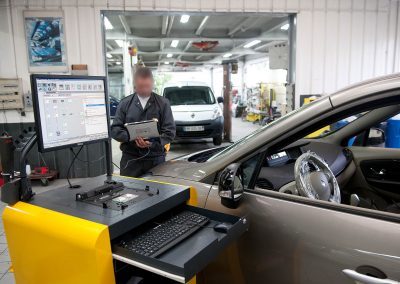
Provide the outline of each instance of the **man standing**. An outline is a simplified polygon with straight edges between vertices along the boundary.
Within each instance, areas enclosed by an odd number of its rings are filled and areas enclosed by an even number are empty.
[[[170,105],[168,100],[152,92],[154,82],[152,73],[150,69],[145,67],[141,67],[136,70],[134,77],[135,89],[135,93],[125,98],[119,104],[111,128],[112,137],[121,143],[120,148],[122,152],[122,156],[120,164],[120,174],[125,176],[138,177],[144,174],[157,165],[161,163],[165,162],[165,151],[164,146],[172,141],[175,137],[176,129]],[[130,142],[129,134],[124,125],[125,123],[138,122],[157,119],[160,134],[160,138],[146,140],[140,137]]]

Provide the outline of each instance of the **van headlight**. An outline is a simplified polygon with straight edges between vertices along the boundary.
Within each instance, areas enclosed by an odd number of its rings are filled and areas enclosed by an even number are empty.
[[[222,112],[220,108],[218,107],[217,106],[214,110],[213,114],[212,119],[216,119],[222,116]]]

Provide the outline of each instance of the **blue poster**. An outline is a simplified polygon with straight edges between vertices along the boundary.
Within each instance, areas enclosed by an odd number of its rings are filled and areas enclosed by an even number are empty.
[[[26,17],[25,20],[28,50],[29,64],[31,67],[48,66],[67,66],[66,54],[64,38],[64,32],[63,17]]]

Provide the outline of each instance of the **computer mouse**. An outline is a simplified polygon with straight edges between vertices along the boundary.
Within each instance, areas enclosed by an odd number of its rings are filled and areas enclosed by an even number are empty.
[[[228,229],[233,225],[226,223],[219,223],[214,226],[214,230],[217,232],[223,233],[227,233]]]

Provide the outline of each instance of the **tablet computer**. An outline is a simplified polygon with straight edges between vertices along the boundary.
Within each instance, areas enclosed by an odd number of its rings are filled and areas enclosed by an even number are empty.
[[[129,134],[130,140],[131,141],[135,140],[137,137],[141,137],[146,139],[159,137],[160,135],[158,129],[158,121],[156,120],[147,120],[149,121],[145,121],[129,123],[124,124],[124,125],[127,130]]]

